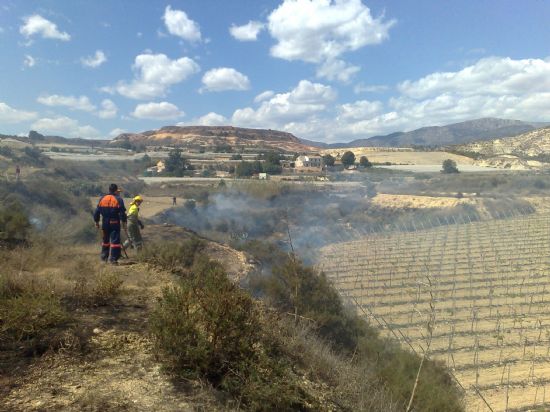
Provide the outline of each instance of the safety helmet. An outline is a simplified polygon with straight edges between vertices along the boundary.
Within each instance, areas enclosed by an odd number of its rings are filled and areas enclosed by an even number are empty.
[[[138,196],[135,196],[133,200],[135,201],[133,202],[139,202],[137,201],[142,202],[143,200],[143,199],[140,195],[136,195]]]

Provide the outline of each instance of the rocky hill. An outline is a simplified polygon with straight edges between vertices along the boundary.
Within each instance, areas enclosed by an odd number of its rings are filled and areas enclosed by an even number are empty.
[[[111,144],[118,145],[125,142],[133,144],[158,145],[167,145],[183,147],[213,147],[221,145],[274,149],[296,152],[315,151],[314,147],[303,143],[296,137],[289,133],[273,130],[240,128],[229,126],[167,126],[159,129],[138,133],[124,133],[112,140]]]
[[[513,136],[530,131],[546,125],[542,123],[532,123],[515,120],[492,118],[483,118],[442,126],[425,127],[407,132],[397,132],[386,135],[354,140],[347,143],[340,143],[328,144],[318,143],[318,147],[329,148],[366,147],[400,147],[423,146],[435,146],[460,144],[478,140],[485,140]],[[302,141],[307,144],[316,145],[313,141]]]
[[[500,165],[505,164],[506,167],[513,168],[536,168],[541,167],[549,160],[550,148],[550,127],[544,127],[513,137],[492,140],[490,141],[480,141],[453,147],[454,151],[478,158],[478,162],[489,165]]]

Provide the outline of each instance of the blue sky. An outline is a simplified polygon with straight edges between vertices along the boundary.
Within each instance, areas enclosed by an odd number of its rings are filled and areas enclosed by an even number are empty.
[[[329,142],[342,141],[489,116],[532,121],[550,121],[550,2],[539,0],[512,1],[362,0],[203,0],[169,1],[123,0],[117,1],[51,0],[29,1],[1,0],[0,11],[0,133],[25,134],[30,130],[70,137],[109,138],[123,131],[139,132],[167,125],[228,125],[285,130],[303,138]]]

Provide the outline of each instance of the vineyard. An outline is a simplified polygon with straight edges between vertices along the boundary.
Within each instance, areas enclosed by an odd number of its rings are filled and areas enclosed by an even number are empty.
[[[343,296],[356,306],[359,313],[381,328],[385,334],[397,339],[406,347],[422,355],[444,362],[465,392],[467,411],[520,411],[550,406],[550,214],[534,214],[503,219],[443,226],[414,232],[399,232],[371,235],[358,240],[329,245],[320,250],[319,265]]]

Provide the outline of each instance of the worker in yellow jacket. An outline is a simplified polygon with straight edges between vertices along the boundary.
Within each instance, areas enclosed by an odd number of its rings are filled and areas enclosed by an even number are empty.
[[[139,250],[143,247],[143,241],[140,230],[144,228],[143,224],[139,218],[139,208],[143,201],[142,197],[138,195],[134,197],[133,201],[131,203],[127,213],[127,221],[128,235],[129,239],[124,242],[124,246],[127,247],[131,246]]]

